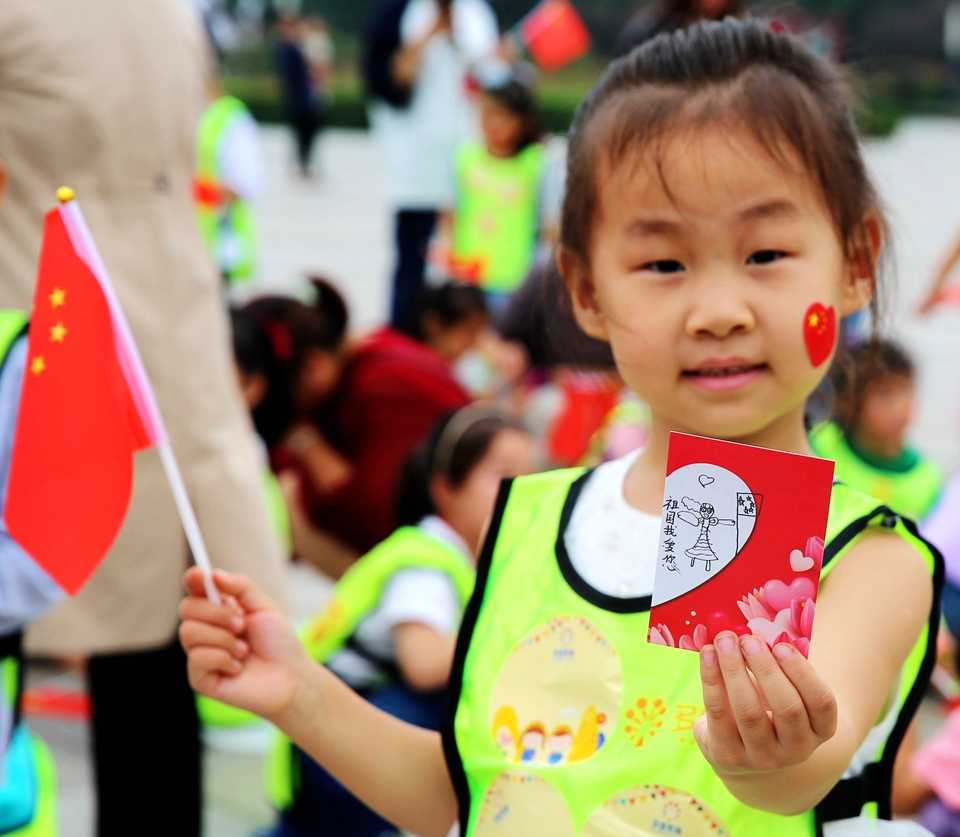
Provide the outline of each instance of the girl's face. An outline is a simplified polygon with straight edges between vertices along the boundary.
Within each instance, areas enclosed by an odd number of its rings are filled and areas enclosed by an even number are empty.
[[[329,351],[314,348],[306,351],[296,384],[294,394],[294,405],[299,414],[304,415],[317,409],[331,395],[338,385],[342,374],[342,361],[338,355]]]
[[[505,478],[530,474],[535,471],[535,448],[532,438],[526,433],[509,427],[500,431],[492,440],[486,454],[458,487],[451,487],[443,477],[436,478],[432,491],[438,512],[464,539],[473,548],[478,547],[483,528],[492,512],[501,481]]]
[[[433,318],[424,323],[424,330],[427,342],[433,349],[453,363],[477,344],[481,334],[489,323],[489,316],[485,313],[477,312],[452,325],[446,327]]]
[[[869,450],[894,458],[901,453],[905,445],[906,433],[911,422],[915,406],[914,386],[911,378],[904,374],[886,374],[868,386],[864,394],[854,434],[856,440]]]
[[[489,152],[495,156],[507,157],[514,155],[523,130],[523,120],[505,106],[489,95],[485,95],[481,100],[480,109],[480,124],[485,143]]]
[[[782,441],[775,429],[788,430],[789,445],[801,445],[803,405],[829,367],[829,356],[814,366],[805,344],[805,322],[814,303],[833,310],[837,321],[867,303],[873,288],[870,270],[849,265],[831,218],[815,183],[806,175],[798,157],[788,155],[789,169],[776,162],[747,132],[707,127],[696,133],[680,133],[662,145],[660,173],[650,153],[598,172],[598,213],[592,233],[591,265],[586,273],[566,251],[560,255],[565,275],[573,281],[577,317],[588,334],[610,341],[619,371],[629,386],[651,406],[654,431],[679,430],[726,439]]]

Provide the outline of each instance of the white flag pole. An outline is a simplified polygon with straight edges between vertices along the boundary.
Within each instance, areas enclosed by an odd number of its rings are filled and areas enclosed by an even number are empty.
[[[213,568],[191,503],[174,454],[168,440],[164,439],[156,445],[160,456],[188,542],[196,564],[203,573],[205,590],[209,599],[216,604],[221,604],[221,598],[212,577]]]
[[[195,563],[202,570],[207,597],[216,604],[221,604],[221,597],[213,581],[212,566],[193,508],[167,435],[166,429],[143,363],[123,311],[101,257],[71,188],[63,187],[56,192],[61,205],[61,214],[75,249],[94,275],[106,298],[116,332],[115,339],[122,369],[141,418],[153,444],[158,450]]]

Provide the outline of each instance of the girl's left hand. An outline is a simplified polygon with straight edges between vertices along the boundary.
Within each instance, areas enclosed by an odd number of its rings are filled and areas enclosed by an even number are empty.
[[[836,699],[831,689],[799,651],[789,644],[780,642],[772,651],[762,639],[752,635],[741,638],[731,632],[721,632],[713,645],[705,646],[700,653],[705,715],[697,720],[694,730],[696,739],[705,757],[722,779],[753,773],[767,773],[802,763],[836,733],[838,712]]]

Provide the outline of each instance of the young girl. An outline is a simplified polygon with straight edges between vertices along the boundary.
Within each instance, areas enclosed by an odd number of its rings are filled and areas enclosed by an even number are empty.
[[[361,702],[332,673],[310,661],[274,606],[245,578],[219,572],[217,581],[230,603],[219,608],[204,599],[199,571],[190,571],[182,632],[195,688],[264,714],[384,817],[421,836],[443,837],[459,812],[464,836],[677,834],[749,837],[849,834],[859,815],[889,817],[889,777],[893,756],[929,674],[942,566],[907,523],[878,509],[879,503],[840,485],[834,491],[817,619],[809,660],[785,642],[771,648],[754,636],[721,631],[696,654],[646,643],[669,432],[676,430],[810,455],[804,423],[804,403],[821,381],[835,346],[835,327],[809,353],[804,336],[812,305],[834,323],[870,301],[884,227],[838,77],[796,40],[760,24],[729,19],[656,38],[612,65],[581,107],[571,133],[560,259],[579,322],[589,334],[610,341],[621,377],[651,409],[651,436],[641,455],[599,466],[594,472],[564,471],[517,480],[502,489],[478,565],[477,587],[461,626],[442,736],[404,725]]]
[[[920,521],[931,511],[943,490],[943,477],[937,465],[908,445],[906,434],[915,409],[915,375],[912,361],[898,345],[888,340],[866,342],[851,349],[845,363],[837,364],[831,379],[834,391],[834,420],[816,426],[811,434],[811,444],[818,455],[835,461],[837,479],[882,501],[897,511]]]
[[[330,603],[300,631],[311,658],[326,665],[369,702],[389,713],[426,729],[439,730],[443,690],[449,677],[457,628],[475,579],[473,557],[502,479],[534,471],[533,441],[524,431],[488,410],[469,406],[442,421],[421,448],[408,460],[398,488],[400,529],[358,561],[336,585]],[[391,825],[354,797],[299,749],[284,738],[272,755],[268,785],[281,816],[273,837],[316,837],[348,834],[352,837],[372,837],[395,833]]]
[[[546,162],[545,147],[540,141],[539,121],[530,90],[518,81],[511,81],[505,85],[487,88],[481,100],[480,115],[482,141],[464,143],[457,151],[455,162],[456,207],[453,215],[450,260],[453,273],[475,282],[487,293],[494,311],[501,309],[506,296],[520,286],[533,264],[538,239],[540,197]]]

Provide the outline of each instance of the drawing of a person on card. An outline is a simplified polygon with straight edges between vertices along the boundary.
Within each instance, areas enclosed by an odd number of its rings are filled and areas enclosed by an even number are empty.
[[[709,533],[711,528],[718,525],[727,526],[734,526],[736,521],[729,519],[721,519],[716,517],[714,505],[707,503],[701,503],[686,497],[681,501],[686,510],[678,513],[677,517],[685,523],[692,526],[698,526],[700,530],[698,538],[693,546],[685,550],[685,555],[691,559],[690,567],[694,567],[697,560],[705,562],[705,572],[710,572],[712,568],[712,562],[719,560],[710,540]]]

